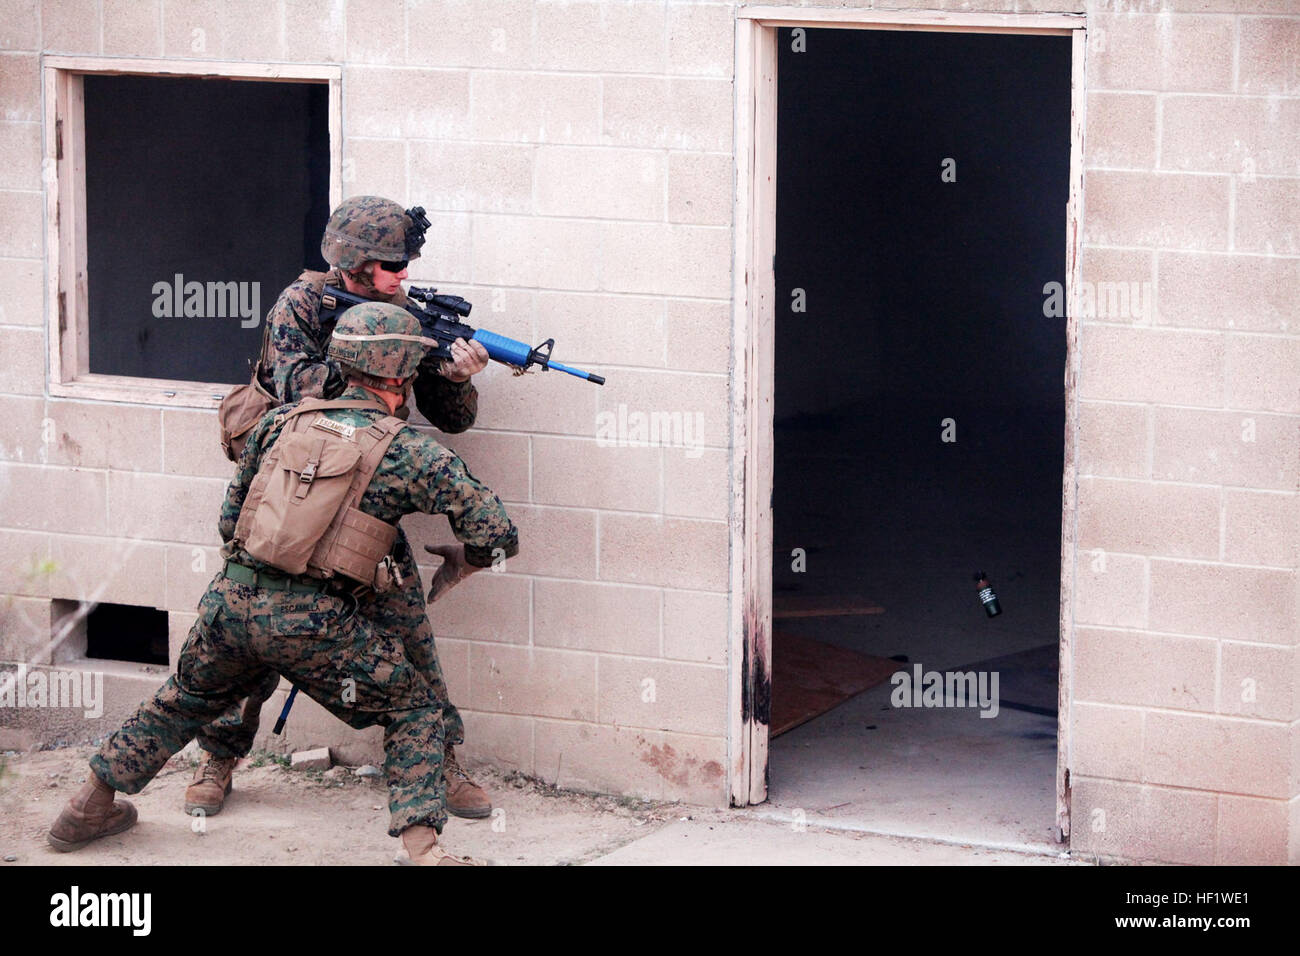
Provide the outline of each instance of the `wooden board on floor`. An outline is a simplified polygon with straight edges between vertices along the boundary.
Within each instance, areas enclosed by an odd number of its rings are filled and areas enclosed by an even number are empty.
[[[772,650],[773,656],[771,712],[769,736],[774,737],[823,714],[863,691],[886,681],[901,665],[893,660],[863,654],[774,629]]]
[[[823,596],[776,593],[773,597],[773,619],[791,618],[883,614],[885,609],[864,598],[831,595]]]

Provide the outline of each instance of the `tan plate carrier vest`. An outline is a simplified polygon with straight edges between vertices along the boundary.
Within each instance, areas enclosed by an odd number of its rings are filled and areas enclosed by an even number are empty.
[[[376,408],[374,402],[307,399],[283,415],[285,422],[276,442],[266,454],[250,487],[235,528],[234,541],[257,560],[290,574],[324,579],[340,575],[382,592],[391,588],[399,578],[390,553],[397,527],[360,511],[357,506],[393,439],[405,423],[389,415],[367,426],[352,426],[326,418],[323,411],[342,408]]]

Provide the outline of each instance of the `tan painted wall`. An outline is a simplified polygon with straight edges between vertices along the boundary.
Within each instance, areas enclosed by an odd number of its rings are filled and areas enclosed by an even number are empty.
[[[206,57],[343,63],[345,194],[376,192],[426,205],[436,226],[420,273],[476,301],[476,320],[518,338],[556,337],[557,357],[606,372],[610,385],[484,374],[479,426],[448,441],[505,498],[524,542],[505,575],[479,575],[435,609],[434,623],[450,688],[467,716],[468,754],[572,785],[719,804],[727,792],[727,620],[733,4],[538,0],[162,2],[0,2],[0,347],[7,376],[0,386],[0,593],[16,596],[0,614],[0,659],[40,659],[30,622],[48,622],[48,597],[76,598],[106,579],[101,599],[169,608],[177,648],[215,564],[215,513],[229,468],[216,450],[212,413],[46,399],[39,52],[189,57],[201,29]],[[1072,733],[1073,848],[1100,854],[1193,862],[1300,862],[1300,656],[1297,651],[1300,322],[1300,19],[1293,0],[967,3],[889,3],[890,8],[1089,13],[1083,280],[1153,284],[1159,315],[1082,317],[1080,347],[1078,552]],[[596,446],[595,416],[619,408],[704,413],[705,452]],[[375,751],[377,735],[353,735],[304,700],[291,723],[288,743],[329,742],[355,753]],[[444,522],[422,519],[409,524],[415,543],[449,540]],[[393,28],[392,43],[372,40],[373,22]],[[655,681],[654,702],[642,701],[644,679]],[[53,573],[30,573],[46,557]]]

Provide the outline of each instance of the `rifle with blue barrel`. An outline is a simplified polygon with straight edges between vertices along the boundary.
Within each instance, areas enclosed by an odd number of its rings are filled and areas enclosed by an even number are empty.
[[[404,308],[420,321],[423,336],[435,342],[427,354],[446,359],[451,359],[450,345],[458,338],[481,343],[492,360],[511,366],[520,373],[535,365],[544,370],[556,369],[600,385],[605,383],[604,377],[554,361],[551,357],[554,339],[549,339],[535,347],[488,330],[473,328],[460,320],[470,314],[473,305],[461,297],[437,293],[435,288],[412,287],[406,290],[408,301]],[[319,315],[322,322],[336,320],[341,313],[352,306],[374,301],[327,284],[323,290]]]

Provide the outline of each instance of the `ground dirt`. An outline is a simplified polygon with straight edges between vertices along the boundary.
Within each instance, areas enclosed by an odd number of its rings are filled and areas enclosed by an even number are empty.
[[[233,777],[233,789],[220,813],[202,820],[183,813],[183,793],[191,778],[195,759],[178,753],[142,793],[129,797],[141,819],[131,831],[101,840],[75,853],[58,853],[46,846],[45,833],[65,802],[85,780],[93,747],[79,747],[8,756],[0,787],[0,858],[17,857],[3,865],[307,864],[330,865],[391,864],[400,841],[388,836],[387,790],[380,778],[357,777],[348,767],[315,772],[289,770],[270,754],[255,754],[241,762]],[[442,838],[449,851],[504,865],[579,864],[598,858],[686,814],[698,816],[701,810],[632,799],[564,792],[521,776],[483,769],[472,776],[493,797],[494,817],[481,820],[449,819]]]

